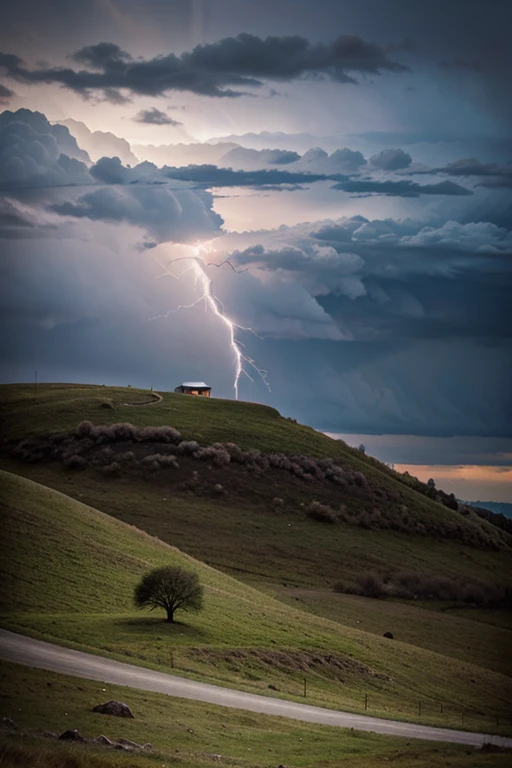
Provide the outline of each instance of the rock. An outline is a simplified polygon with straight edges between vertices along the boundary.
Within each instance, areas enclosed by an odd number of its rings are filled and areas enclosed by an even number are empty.
[[[389,632],[385,632],[383,636],[386,638],[391,639],[394,637],[392,633],[388,631]]]
[[[123,738],[119,738],[118,743],[126,747],[134,749],[142,749],[141,745],[134,742],[130,740]]]
[[[72,730],[67,730],[60,734],[58,737],[59,740],[80,742],[84,742],[87,740],[78,732],[77,728]]]
[[[133,718],[134,717],[130,709],[125,703],[112,700],[111,701],[98,705],[92,709],[93,712],[121,717]]]
[[[7,717],[2,717],[0,721],[0,723],[3,728],[7,728],[13,730],[17,729],[17,725],[14,721]]]
[[[114,746],[114,742],[107,737],[103,735],[101,735],[92,741],[92,743],[99,744],[105,746],[110,746],[110,747]]]
[[[273,684],[268,684],[268,689],[276,691],[279,691],[279,688]]]
[[[146,743],[141,746],[141,750],[144,751],[151,751],[153,747],[152,744],[148,743]]]

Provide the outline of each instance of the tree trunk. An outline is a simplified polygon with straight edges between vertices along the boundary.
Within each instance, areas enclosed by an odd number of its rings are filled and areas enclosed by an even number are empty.
[[[175,610],[167,609],[167,622],[172,623],[174,622],[173,615]]]

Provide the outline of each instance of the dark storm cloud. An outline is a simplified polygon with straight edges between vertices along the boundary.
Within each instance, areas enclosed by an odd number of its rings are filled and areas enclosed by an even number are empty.
[[[10,99],[15,95],[13,91],[0,83],[0,105],[6,105]]]
[[[421,195],[443,195],[462,196],[473,195],[472,191],[453,182],[447,181],[432,184],[422,185],[408,180],[400,181],[353,180],[349,180],[338,183],[333,187],[351,194],[369,194],[404,197],[418,197]]]
[[[408,72],[407,67],[391,59],[383,47],[365,41],[357,36],[342,36],[330,43],[312,43],[301,36],[260,38],[243,32],[236,37],[225,38],[215,43],[200,45],[178,56],[170,54],[145,60],[133,60],[130,55],[112,43],[104,42],[82,48],[72,56],[77,63],[86,65],[87,69],[41,67],[29,70],[19,57],[11,54],[0,54],[0,64],[11,78],[28,84],[47,83],[58,83],[85,96],[101,89],[108,97],[108,88],[116,93],[123,88],[132,93],[157,96],[173,90],[187,91],[210,96],[236,97],[243,94],[242,88],[262,86],[266,81],[291,81],[305,77],[320,78],[342,83],[357,83],[353,75],[377,75],[383,72]]]
[[[370,158],[369,163],[376,168],[383,170],[393,171],[405,168],[411,164],[412,160],[411,156],[403,151],[402,149],[387,149]]]
[[[102,42],[98,44],[84,47],[72,55],[73,59],[78,62],[90,66],[91,68],[109,71],[116,69],[125,62],[131,61],[132,57],[115,44]]]
[[[341,332],[360,341],[403,339],[477,338],[486,341],[512,337],[512,317],[506,308],[512,303],[512,271],[510,265],[512,250],[512,233],[487,222],[464,224],[454,221],[435,227],[411,220],[367,220],[360,216],[310,230],[301,227],[278,230],[260,243],[228,253],[231,263],[273,274],[285,275],[304,286],[338,324]]]
[[[221,216],[212,210],[212,196],[208,193],[189,190],[171,190],[165,187],[135,187],[119,188],[105,187],[83,195],[75,202],[67,202],[51,205],[50,209],[59,215],[94,221],[124,222],[136,225],[144,229],[159,242],[193,242],[201,238],[211,238],[219,231],[223,221]]]
[[[277,149],[272,149],[258,150],[242,147],[235,147],[227,152],[220,160],[220,165],[222,166],[248,170],[262,168],[269,165],[287,165],[295,162],[300,159],[300,155],[292,151]]]
[[[164,125],[169,125],[173,126],[182,125],[181,122],[173,119],[164,112],[154,107],[148,110],[142,110],[138,112],[134,119],[137,122],[161,126]]]
[[[312,183],[318,181],[336,180],[343,177],[336,175],[330,175],[299,172],[291,172],[274,169],[270,170],[265,169],[253,171],[236,171],[229,168],[222,168],[212,165],[190,165],[182,168],[172,168],[165,166],[162,170],[162,175],[168,178],[191,182],[210,187],[227,187],[246,186],[258,188],[263,187],[273,187],[277,185],[292,185]]]

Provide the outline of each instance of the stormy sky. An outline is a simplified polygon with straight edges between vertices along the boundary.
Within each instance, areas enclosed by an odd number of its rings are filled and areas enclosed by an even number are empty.
[[[512,299],[512,48],[508,42],[512,13],[509,2],[474,0],[314,0],[84,0],[80,3],[6,0],[0,33],[0,321],[3,381],[60,380],[173,389],[181,380],[206,380],[218,397],[235,397],[236,360],[227,324],[202,297],[208,287],[228,319],[246,360],[239,384],[240,398],[272,404],[284,414],[355,444],[364,442],[369,452],[454,491],[460,497],[512,500],[512,405],[511,401]]]

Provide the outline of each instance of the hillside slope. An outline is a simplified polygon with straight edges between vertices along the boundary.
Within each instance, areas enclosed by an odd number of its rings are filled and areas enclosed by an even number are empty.
[[[507,582],[510,535],[470,512],[462,514],[416,491],[382,464],[318,432],[280,417],[276,410],[255,404],[164,394],[159,403],[150,392],[77,385],[40,385],[34,404],[34,389],[26,385],[0,386],[3,428],[10,440],[1,453],[6,468],[52,486],[147,531],[201,559],[254,583],[270,582],[324,588],[374,571],[383,579],[394,578],[407,568],[424,579],[434,575],[465,585],[476,578],[485,586],[481,595]],[[167,425],[171,438],[160,436],[162,425]]]
[[[6,628],[147,665],[167,669],[170,657],[180,673],[197,675],[210,680],[267,693],[271,684],[280,696],[299,697],[304,677],[308,679],[309,702],[361,711],[365,692],[369,695],[372,713],[411,719],[421,696],[425,721],[448,724],[464,710],[473,728],[490,727],[489,714],[504,713],[512,702],[512,680],[502,675],[400,643],[396,643],[290,608],[121,522],[36,483],[2,472],[2,538],[4,545],[0,585],[2,623]],[[205,587],[205,611],[196,615],[182,614],[177,625],[168,625],[158,616],[134,611],[131,602],[135,582],[147,568],[165,563],[177,564],[196,571]]]

